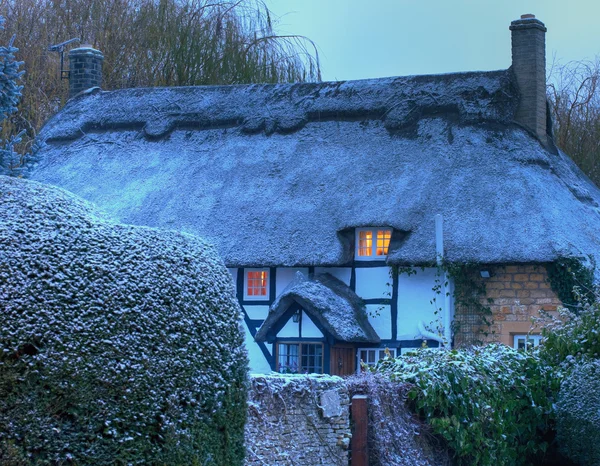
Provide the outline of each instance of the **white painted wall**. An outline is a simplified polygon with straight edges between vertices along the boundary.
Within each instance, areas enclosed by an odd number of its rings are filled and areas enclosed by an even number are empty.
[[[299,323],[294,323],[292,318],[290,318],[279,332],[276,337],[290,337],[297,338],[300,336]]]
[[[307,314],[304,310],[302,313],[302,319],[301,336],[304,338],[322,338],[323,336],[322,332],[318,328],[312,320]]]
[[[399,291],[398,296],[397,336],[399,340],[406,339],[413,339],[420,334],[417,327],[419,322],[423,321],[427,327],[436,328],[435,323],[436,317],[434,314],[435,306],[429,302],[435,297],[437,298],[437,307],[443,307],[444,299],[443,295],[436,295],[433,289],[436,284],[436,280],[437,268],[427,268],[423,270],[420,268],[416,268],[416,274],[409,276],[405,274],[400,274],[398,278]],[[439,318],[442,319],[443,315],[439,313]]]
[[[315,275],[324,273],[328,273],[343,282],[348,286],[350,286],[351,274],[351,268],[347,267],[315,267]]]
[[[389,305],[383,305],[371,304],[366,306],[367,313],[369,321],[374,329],[381,339],[391,339],[391,310]]]
[[[391,298],[392,288],[392,280],[389,267],[385,266],[383,267],[374,267],[356,268],[356,294],[364,299]]]
[[[276,268],[276,294],[272,297],[276,297],[283,292],[286,287],[293,281],[295,277],[297,272],[301,272],[305,277],[308,277],[308,268]],[[273,290],[270,291],[273,292]]]
[[[250,372],[257,373],[262,373],[266,374],[271,372],[271,368],[260,348],[250,333],[247,326],[244,323],[243,325],[245,332],[245,341],[246,347],[248,351],[249,361],[249,366]]]
[[[228,268],[228,270],[230,273],[232,277],[235,291],[237,291],[237,278],[238,268]]]
[[[258,305],[244,304],[244,308],[249,318],[253,320],[263,320],[267,317],[269,310],[269,306],[265,305]]]

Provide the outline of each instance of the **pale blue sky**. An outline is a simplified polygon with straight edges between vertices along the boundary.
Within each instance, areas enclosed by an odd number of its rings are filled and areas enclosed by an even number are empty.
[[[266,0],[267,5],[278,18],[277,32],[305,35],[318,44],[324,80],[340,80],[462,71],[507,69],[510,65],[510,22],[526,13],[532,13],[548,27],[546,47],[548,63],[556,56],[562,62],[587,58],[591,59],[600,54],[600,0],[337,0]]]

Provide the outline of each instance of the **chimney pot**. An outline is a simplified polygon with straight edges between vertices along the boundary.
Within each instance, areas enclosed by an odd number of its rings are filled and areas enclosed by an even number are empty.
[[[535,15],[531,14],[523,14],[522,16],[521,14],[521,19],[535,19]]]

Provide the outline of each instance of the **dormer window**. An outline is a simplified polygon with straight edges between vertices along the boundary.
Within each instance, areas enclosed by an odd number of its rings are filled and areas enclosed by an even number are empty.
[[[244,295],[244,299],[249,300],[269,300],[269,273],[268,269],[246,269],[245,272]]]
[[[356,230],[356,252],[355,256],[356,260],[373,260],[384,259],[387,257],[392,230],[391,229],[373,228],[360,228]]]

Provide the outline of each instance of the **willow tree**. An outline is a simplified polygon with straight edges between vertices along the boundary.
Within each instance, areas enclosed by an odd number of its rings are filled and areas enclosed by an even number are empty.
[[[557,146],[567,153],[582,170],[596,185],[600,187],[600,57],[593,61],[583,61],[571,62],[564,65],[554,64],[549,75],[548,95],[554,127],[554,139]]]
[[[45,121],[64,104],[68,94],[67,83],[60,80],[59,54],[47,50],[49,46],[75,37],[104,53],[103,88],[108,90],[129,87],[291,82],[320,80],[318,55],[313,43],[304,37],[278,35],[271,13],[261,0],[0,0],[0,13],[9,19],[6,30],[0,33],[0,42],[16,34],[16,45],[28,71],[25,77],[21,112],[10,120],[13,126],[27,129],[29,138],[33,136]]]

